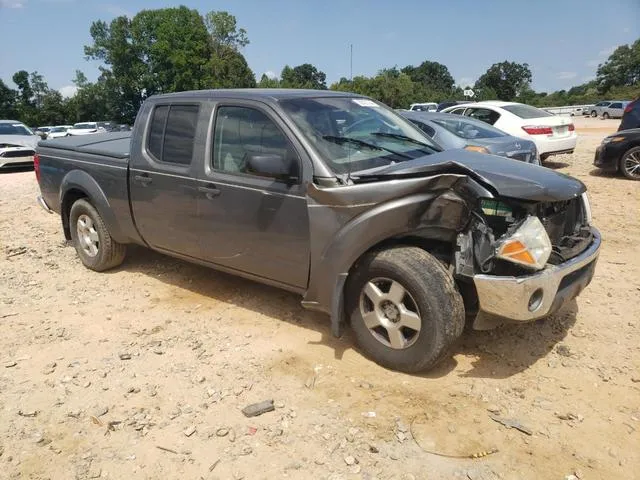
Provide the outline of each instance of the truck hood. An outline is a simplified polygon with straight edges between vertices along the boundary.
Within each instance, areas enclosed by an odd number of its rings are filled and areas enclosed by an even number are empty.
[[[462,150],[455,150],[436,153],[381,168],[359,172],[351,175],[355,183],[386,179],[418,177],[444,173],[461,174],[468,175],[494,191],[500,196],[530,201],[550,202],[568,200],[586,192],[586,187],[582,182],[574,178],[547,168],[501,157]]]

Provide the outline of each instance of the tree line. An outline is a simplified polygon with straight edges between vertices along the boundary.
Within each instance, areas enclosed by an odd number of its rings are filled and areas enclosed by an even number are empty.
[[[132,18],[120,16],[110,22],[94,21],[90,28],[92,43],[84,47],[85,59],[100,61],[100,76],[92,83],[78,70],[72,83],[78,88],[76,94],[66,99],[56,90],[50,88],[42,75],[37,72],[18,71],[12,77],[14,89],[0,79],[0,118],[17,119],[31,126],[71,123],[90,120],[109,120],[132,124],[141,104],[150,95],[180,91],[213,88],[306,88],[348,91],[373,97],[395,108],[407,108],[411,103],[428,101],[463,100],[463,88],[457,86],[447,67],[440,63],[427,60],[416,66],[384,68],[372,76],[357,76],[352,79],[343,78],[327,87],[326,74],[310,63],[294,66],[285,66],[276,78],[263,75],[258,82],[240,50],[250,43],[246,30],[238,27],[236,17],[224,11],[212,11],[202,16],[197,10],[181,7],[141,11]],[[640,95],[640,38],[632,44],[619,46],[598,68],[594,80],[571,88],[550,93],[536,92],[531,88],[532,74],[528,64],[506,61],[493,64],[473,85],[463,86],[476,92],[476,100],[496,99],[522,102],[541,107],[593,103],[604,97],[634,98]]]

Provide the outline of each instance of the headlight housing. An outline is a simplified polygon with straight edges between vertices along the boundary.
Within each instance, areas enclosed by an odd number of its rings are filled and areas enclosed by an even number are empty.
[[[544,268],[552,251],[552,244],[544,227],[538,218],[534,216],[528,216],[516,231],[511,235],[498,241],[496,248],[496,257],[531,269],[540,270]]]
[[[617,136],[613,135],[615,136],[606,137],[602,140],[602,144],[615,143],[624,141],[626,138],[623,136]]]

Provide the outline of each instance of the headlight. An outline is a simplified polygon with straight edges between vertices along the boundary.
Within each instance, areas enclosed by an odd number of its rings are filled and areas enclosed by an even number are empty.
[[[602,140],[602,144],[615,143],[620,142],[625,140],[625,137],[623,136],[612,136],[610,137],[606,137]]]
[[[550,240],[544,227],[538,218],[534,216],[528,216],[519,228],[510,236],[498,242],[496,253],[496,257],[505,260],[530,268],[538,270],[543,269],[547,262],[552,250],[552,246]]]
[[[587,225],[591,225],[592,220],[592,216],[590,204],[586,191],[581,196],[582,199],[585,216],[586,223]]]

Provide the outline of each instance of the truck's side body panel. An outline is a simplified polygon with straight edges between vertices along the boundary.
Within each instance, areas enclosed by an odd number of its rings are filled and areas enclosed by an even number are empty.
[[[63,207],[70,207],[67,202],[78,196],[85,196],[91,199],[106,223],[114,238],[121,243],[133,243],[144,244],[137,231],[130,213],[127,177],[128,173],[128,157],[121,158],[99,154],[87,153],[80,148],[76,150],[56,148],[58,142],[62,142],[68,139],[41,142],[39,147],[41,178],[40,185],[42,196],[51,209],[62,214],[63,226],[68,234],[69,224]],[[85,142],[103,142],[106,135],[95,135],[91,138],[82,137]]]

